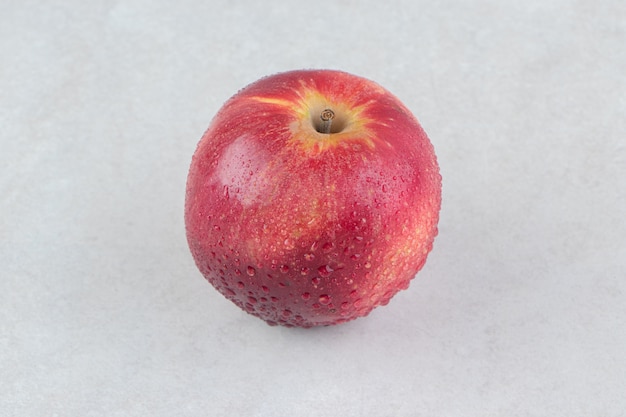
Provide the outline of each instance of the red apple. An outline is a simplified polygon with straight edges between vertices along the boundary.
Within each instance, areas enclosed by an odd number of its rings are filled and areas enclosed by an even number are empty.
[[[433,147],[417,120],[397,98],[374,82],[343,72],[328,70],[301,70],[277,74],[257,81],[243,89],[225,103],[200,141],[193,157],[187,182],[185,218],[188,243],[199,270],[216,289],[241,308],[273,325],[308,327],[341,323],[367,314],[378,305],[385,305],[399,290],[407,288],[410,281],[423,266],[436,236],[441,197],[441,179]]]

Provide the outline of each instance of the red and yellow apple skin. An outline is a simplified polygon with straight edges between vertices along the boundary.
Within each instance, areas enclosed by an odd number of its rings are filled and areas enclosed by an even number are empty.
[[[433,147],[417,120],[397,98],[374,82],[343,72],[328,70],[301,70],[277,74],[257,81],[243,89],[224,104],[201,139],[193,157],[187,181],[185,216],[188,243],[199,270],[216,289],[241,308],[273,325],[306,327],[337,324],[366,315],[378,305],[385,305],[399,290],[408,288],[410,281],[423,266],[436,236],[441,198],[441,179]],[[320,113],[329,108],[335,113],[329,133],[320,133]]]

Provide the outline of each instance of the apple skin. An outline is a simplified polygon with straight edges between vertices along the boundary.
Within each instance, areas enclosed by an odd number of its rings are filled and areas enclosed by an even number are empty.
[[[273,325],[308,327],[341,323],[366,315],[377,306],[386,304],[400,290],[408,288],[410,281],[423,266],[436,236],[441,200],[441,176],[432,144],[414,116],[397,98],[374,82],[343,72],[331,70],[299,70],[277,74],[258,80],[240,91],[223,105],[199,142],[191,163],[186,190],[185,219],[188,244],[197,266],[206,279],[221,293],[241,308]],[[327,108],[335,112],[331,133],[319,133],[320,112]]]

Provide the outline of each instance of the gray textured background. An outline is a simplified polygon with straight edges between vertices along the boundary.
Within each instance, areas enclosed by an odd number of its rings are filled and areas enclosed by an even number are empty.
[[[0,27],[0,416],[11,416],[625,416],[626,401],[626,5],[623,0],[591,1],[359,1],[309,2],[283,1],[24,1],[3,1]],[[427,265],[408,289],[366,318],[337,327],[309,330],[272,328],[238,310],[200,277],[187,248],[182,217],[186,172],[197,141],[222,103],[244,85],[266,74],[297,68],[338,68],[375,80],[396,94],[420,119],[436,148],[445,183],[439,235]]]

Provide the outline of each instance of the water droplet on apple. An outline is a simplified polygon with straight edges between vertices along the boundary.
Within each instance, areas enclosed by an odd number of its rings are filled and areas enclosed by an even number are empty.
[[[361,308],[362,303],[362,299],[360,298],[356,300],[355,300],[353,304],[356,309],[357,307],[357,310],[360,306]]]
[[[306,292],[301,295],[301,298],[306,301],[307,300],[310,298],[310,293]]]
[[[292,311],[287,309],[286,309],[282,311],[282,316],[286,317],[290,317],[292,315]]]
[[[273,296],[270,298],[271,302],[274,302],[275,303],[279,301],[279,299],[277,297]]]
[[[310,261],[314,260],[315,258],[315,256],[311,253],[306,253],[308,254],[304,254],[304,256],[305,260]]]
[[[343,302],[341,305],[341,309],[345,310],[349,309],[350,306],[348,302]]]
[[[334,270],[328,265],[323,265],[318,268],[318,270],[319,274],[323,277],[326,277],[330,275]]]
[[[243,289],[245,286],[245,285],[242,281],[238,281],[240,282],[237,282],[237,286],[239,289]]]
[[[311,306],[315,309],[318,309],[322,306],[318,303],[315,303]]]
[[[319,277],[313,277],[311,281],[314,286],[316,286],[320,284],[321,280]]]
[[[322,247],[322,249],[324,253],[328,253],[332,251],[334,248],[334,244],[331,242],[326,242]]]
[[[226,199],[229,199],[229,189],[227,185],[224,185],[223,190],[223,194]]]
[[[236,295],[235,291],[230,288],[226,288],[225,291],[226,289],[227,294],[231,296],[235,296]]]
[[[319,242],[315,241],[317,242],[314,242],[311,246],[310,250],[312,251],[310,252],[315,252],[319,245]]]
[[[253,305],[257,303],[258,301],[255,297],[249,296],[248,298],[248,302]]]
[[[301,275],[303,275],[303,276],[308,274],[310,270],[308,267],[302,267],[300,271]]]
[[[382,192],[385,193],[387,192],[387,187],[384,183],[382,186]]]
[[[285,274],[289,272],[289,266],[285,264],[282,264],[279,269],[281,273]]]
[[[256,273],[256,269],[254,267],[250,266],[248,266],[247,269],[247,274],[250,276],[254,276]]]
[[[328,305],[330,302],[330,296],[326,294],[324,294],[319,296],[318,300],[321,305]]]
[[[270,289],[266,286],[264,284],[261,288],[264,293],[269,293]]]

